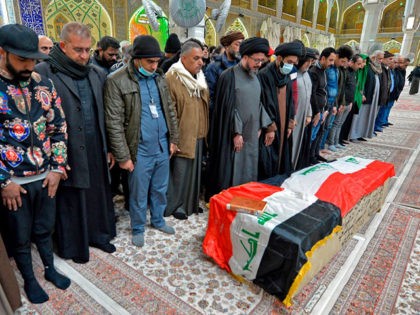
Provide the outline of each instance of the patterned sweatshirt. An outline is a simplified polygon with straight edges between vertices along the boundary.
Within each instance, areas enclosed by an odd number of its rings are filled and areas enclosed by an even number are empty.
[[[0,184],[4,183],[12,177],[28,177],[42,174],[49,170],[63,170],[67,163],[67,141],[66,124],[60,98],[57,94],[52,82],[33,72],[29,80],[20,82],[12,81],[0,75]]]

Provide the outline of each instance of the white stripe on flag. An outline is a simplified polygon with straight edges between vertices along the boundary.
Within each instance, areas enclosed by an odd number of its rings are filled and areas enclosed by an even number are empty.
[[[321,163],[316,165],[308,167],[292,174],[289,178],[284,181],[281,187],[296,192],[302,199],[307,200],[311,200],[327,178],[337,171],[328,163]]]
[[[372,160],[351,156],[348,156],[337,159],[338,160],[330,163],[322,163],[311,166],[294,173],[282,183],[281,187],[296,192],[302,198],[309,201],[319,190],[328,177],[337,172],[344,174],[349,174],[354,173],[363,169],[368,165],[374,161]]]
[[[267,197],[263,200],[267,202],[267,207],[263,214],[259,217],[250,214],[238,213],[231,225],[230,229],[232,244],[232,256],[229,261],[229,265],[233,273],[244,277],[249,280],[254,280],[257,274],[260,263],[269,241],[272,230],[277,226],[293,216],[304,210],[318,199],[312,195],[311,200],[303,200],[297,197],[296,193],[287,190],[283,190]]]
[[[367,168],[365,167],[374,161],[375,160],[361,158],[352,156],[345,156],[347,157],[338,158],[337,161],[330,163],[332,167],[333,167],[343,174],[347,174],[354,173],[361,170],[362,169]]]

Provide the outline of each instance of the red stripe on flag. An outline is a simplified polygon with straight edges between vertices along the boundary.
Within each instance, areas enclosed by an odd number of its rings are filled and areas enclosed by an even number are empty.
[[[387,179],[395,175],[394,165],[386,162],[374,161],[364,168],[356,172],[347,174],[335,173],[328,177],[315,195],[321,200],[330,202],[340,208],[342,217],[344,217],[356,204],[363,197],[369,194],[384,184]]]
[[[232,244],[230,236],[230,227],[237,213],[238,212],[226,210],[226,206],[232,199],[235,196],[245,197],[258,200],[262,200],[267,197],[275,193],[283,190],[283,188],[255,182],[251,182],[243,185],[233,187],[218,194],[213,196],[210,201],[210,207],[207,231],[203,244],[203,249],[204,253],[213,258],[218,265],[229,272],[231,272],[230,268],[228,264],[232,254]]]

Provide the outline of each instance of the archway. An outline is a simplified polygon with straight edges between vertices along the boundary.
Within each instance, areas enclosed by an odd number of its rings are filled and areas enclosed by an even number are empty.
[[[380,28],[380,32],[401,32],[402,30],[403,17],[405,8],[405,0],[398,0],[393,2],[386,6],[383,12]]]
[[[354,51],[359,51],[360,45],[360,43],[355,40],[351,39],[353,40],[351,40],[343,44],[346,45],[350,46],[353,50]]]
[[[215,27],[212,22],[210,18],[206,15],[205,16],[205,41],[208,46],[217,46],[217,33]]]
[[[133,43],[134,38],[139,35],[151,35],[157,39],[162,50],[163,51],[167,40],[169,36],[169,24],[168,19],[164,12],[162,17],[157,18],[159,25],[158,31],[154,31],[150,25],[149,19],[146,14],[144,6],[140,6],[135,12],[132,16],[129,22],[129,40]]]
[[[90,28],[92,35],[92,45],[95,46],[96,42],[102,37],[106,35],[112,36],[112,24],[110,16],[104,7],[96,0],[53,0],[47,5],[46,16],[46,25],[47,35],[58,41],[63,25],[69,21],[76,21],[85,24]]]
[[[343,20],[341,29],[341,33],[346,34],[359,34],[362,32],[363,24],[364,20],[365,10],[361,2],[360,1],[355,3],[346,9],[343,14]]]
[[[391,39],[391,40],[383,44],[383,49],[384,51],[388,51],[392,53],[399,53],[401,49],[401,46],[402,44],[394,39]]]
[[[236,18],[232,24],[228,27],[225,33],[229,32],[230,31],[238,31],[242,32],[245,38],[245,39],[249,37],[248,32],[244,24],[240,18]]]

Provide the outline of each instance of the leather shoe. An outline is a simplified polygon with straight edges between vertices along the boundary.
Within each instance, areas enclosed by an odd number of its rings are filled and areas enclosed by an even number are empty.
[[[175,210],[172,215],[173,215],[173,217],[179,220],[184,220],[188,219],[188,217],[184,210],[182,210],[179,208]]]
[[[361,137],[356,140],[363,141],[367,141],[365,138]]]
[[[328,162],[329,161],[325,158],[319,155],[318,155],[315,157],[319,160],[318,161],[324,162]]]
[[[91,244],[92,247],[95,247],[107,253],[112,253],[116,251],[116,247],[113,244],[109,243],[105,243],[101,244]]]

